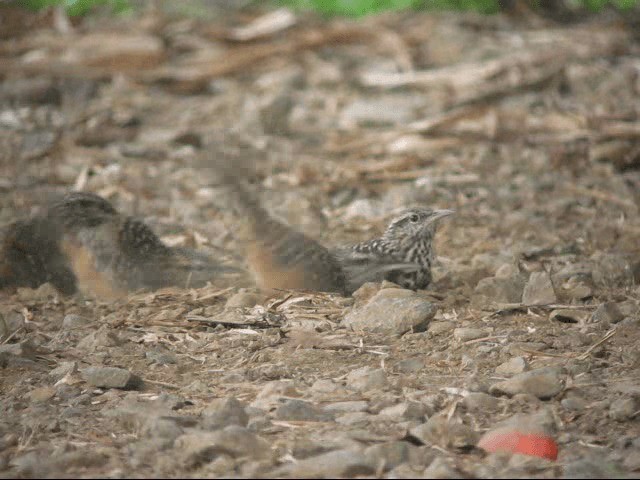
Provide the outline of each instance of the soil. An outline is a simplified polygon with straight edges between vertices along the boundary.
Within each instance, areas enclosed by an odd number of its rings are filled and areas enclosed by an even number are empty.
[[[252,285],[226,284],[223,277],[200,289],[176,287],[110,301],[86,295],[64,297],[48,286],[0,294],[0,477],[136,477],[215,476],[540,477],[637,476],[640,467],[640,43],[632,25],[610,11],[563,25],[529,12],[486,16],[464,13],[395,13],[353,21],[241,9],[213,10],[194,2],[196,13],[146,9],[128,18],[96,14],[68,24],[50,13],[37,14],[1,7],[6,22],[29,22],[0,39],[0,224],[34,214],[58,195],[75,188],[107,197],[122,212],[140,217],[169,244],[194,248],[225,261],[243,264],[240,219],[221,206],[211,156],[248,160],[256,167],[249,180],[272,213],[329,246],[349,244],[377,236],[397,209],[416,204],[456,210],[438,227],[435,280],[428,290],[411,294],[388,283],[365,285],[351,297],[299,291],[258,292]],[[517,430],[548,435],[558,447],[557,459],[485,451],[478,439],[506,423]],[[376,302],[397,301],[398,319],[381,326]],[[432,305],[409,328],[403,323],[415,303]]]

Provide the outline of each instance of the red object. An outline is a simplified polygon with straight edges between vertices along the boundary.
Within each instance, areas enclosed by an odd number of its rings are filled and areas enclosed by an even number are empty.
[[[507,431],[499,429],[494,431],[488,432],[479,440],[478,447],[490,453],[504,451],[545,458],[552,460],[556,460],[558,455],[558,447],[556,442],[549,436],[542,434],[527,434],[511,430]]]

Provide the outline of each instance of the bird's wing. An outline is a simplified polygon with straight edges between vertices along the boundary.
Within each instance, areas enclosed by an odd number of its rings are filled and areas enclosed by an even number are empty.
[[[349,291],[354,291],[366,282],[379,282],[385,279],[388,273],[393,272],[402,272],[407,273],[419,270],[420,266],[414,263],[402,262],[395,258],[376,253],[357,251],[350,249],[343,248],[337,249],[332,252],[338,260],[343,269],[346,277]]]

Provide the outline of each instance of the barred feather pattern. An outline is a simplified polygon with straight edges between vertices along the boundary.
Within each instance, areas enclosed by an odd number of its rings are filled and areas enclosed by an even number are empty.
[[[432,280],[431,269],[435,255],[433,245],[438,220],[453,213],[451,210],[436,210],[420,207],[414,207],[403,211],[393,219],[381,237],[357,244],[349,248],[336,249],[335,253],[344,269],[349,283],[349,290],[353,291],[367,281],[389,280],[405,288],[414,290],[427,288]]]

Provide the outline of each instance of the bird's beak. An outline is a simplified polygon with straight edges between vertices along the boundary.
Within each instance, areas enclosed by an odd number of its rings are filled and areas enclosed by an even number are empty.
[[[455,213],[455,210],[446,209],[443,209],[439,210],[435,210],[433,214],[429,219],[428,224],[432,224],[441,219],[442,218],[449,216]]]

